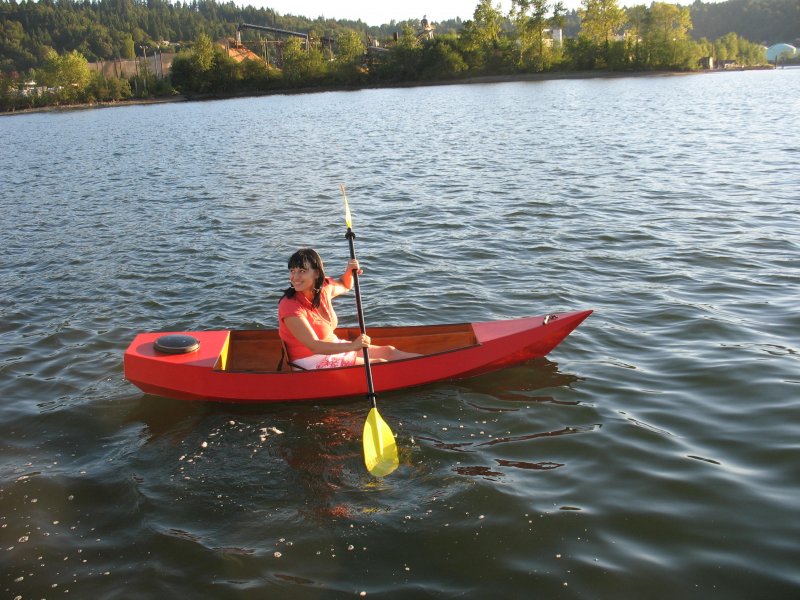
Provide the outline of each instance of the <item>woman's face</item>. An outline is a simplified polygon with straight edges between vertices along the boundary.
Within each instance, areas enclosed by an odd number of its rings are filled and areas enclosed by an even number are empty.
[[[314,289],[314,284],[320,273],[316,269],[308,268],[291,268],[289,271],[289,280],[296,293],[312,293]]]

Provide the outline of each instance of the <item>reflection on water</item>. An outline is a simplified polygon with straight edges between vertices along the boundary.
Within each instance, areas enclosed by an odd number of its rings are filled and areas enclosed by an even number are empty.
[[[788,100],[800,96],[800,69],[761,72],[373,90],[15,116],[0,119],[4,145],[0,152],[3,257],[0,261],[0,587],[6,597],[147,598],[353,597],[597,597],[796,597],[798,589],[797,435],[799,235],[795,170],[800,124]],[[365,274],[361,281],[367,323],[373,326],[481,321],[593,307],[595,313],[547,358],[466,380],[379,395],[378,406],[397,437],[401,466],[392,476],[377,481],[364,472],[359,436],[370,404],[359,399],[323,404],[240,406],[182,403],[142,394],[122,379],[122,352],[138,331],[274,327],[288,257],[299,245],[318,247],[333,273],[347,261],[339,183],[347,184]],[[341,301],[341,324],[356,324],[353,302]]]

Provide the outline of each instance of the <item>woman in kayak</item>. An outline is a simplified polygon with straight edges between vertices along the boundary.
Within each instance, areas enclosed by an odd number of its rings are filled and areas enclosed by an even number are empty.
[[[326,277],[322,259],[316,251],[310,248],[303,248],[294,253],[288,261],[290,287],[286,289],[278,307],[280,337],[285,345],[291,365],[308,370],[348,366],[364,364],[363,353],[358,351],[368,346],[371,363],[410,358],[418,355],[401,351],[392,346],[373,346],[368,335],[362,334],[350,341],[338,339],[334,332],[339,322],[332,305],[332,299],[349,291],[353,285],[353,271],[362,272],[356,259],[350,260],[345,271],[339,279]]]

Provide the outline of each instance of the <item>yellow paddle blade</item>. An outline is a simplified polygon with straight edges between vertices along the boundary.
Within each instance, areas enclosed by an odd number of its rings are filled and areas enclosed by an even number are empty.
[[[399,465],[397,446],[392,431],[379,414],[376,408],[372,407],[364,424],[363,437],[364,458],[366,467],[370,474],[377,477],[383,477],[394,471]]]
[[[344,184],[340,184],[340,189],[344,200],[345,208],[345,213],[346,225],[348,229],[352,228],[351,221],[351,214],[347,197]]]

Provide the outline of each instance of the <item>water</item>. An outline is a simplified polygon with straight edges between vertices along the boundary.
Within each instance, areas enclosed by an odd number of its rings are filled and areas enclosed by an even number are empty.
[[[2,118],[0,307],[0,596],[11,598],[436,598],[598,598],[789,598],[800,593],[798,286],[800,282],[798,195],[800,69],[776,71],[372,90],[22,115]],[[547,358],[474,379],[379,395],[378,408],[399,438],[401,468],[380,482],[363,473],[359,440],[368,405],[361,399],[315,404],[244,407],[185,403],[144,395],[122,378],[122,353],[137,331],[273,327],[289,254],[301,244],[318,247],[334,275],[344,268],[348,255],[338,183],[348,185],[357,247],[365,272],[362,284],[368,326],[474,321],[592,308],[597,312]],[[343,325],[356,323],[352,299],[337,303]]]

